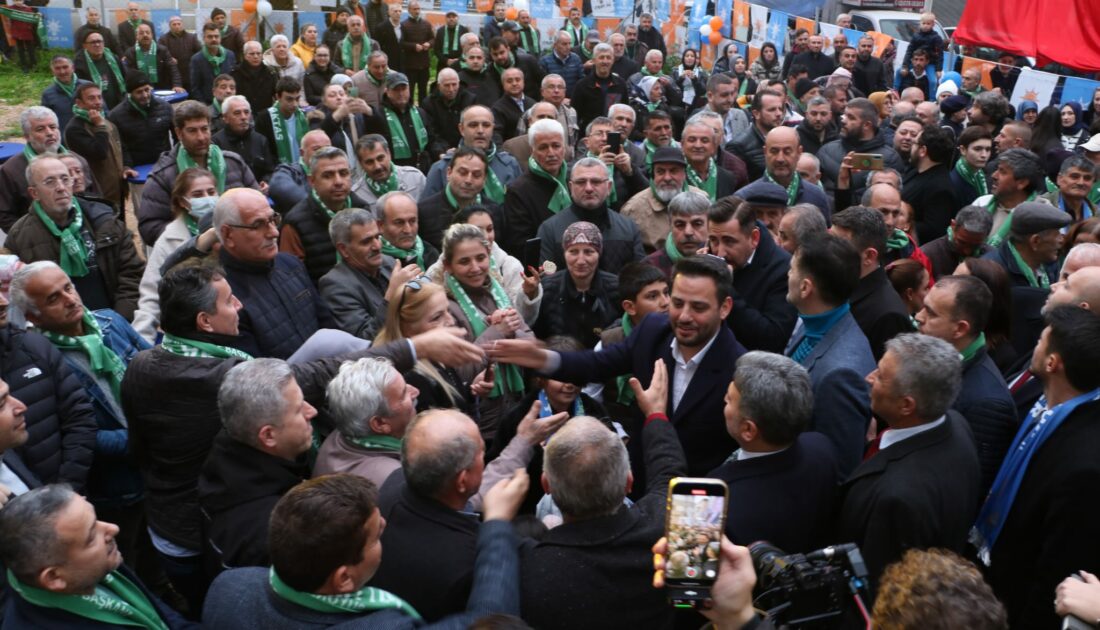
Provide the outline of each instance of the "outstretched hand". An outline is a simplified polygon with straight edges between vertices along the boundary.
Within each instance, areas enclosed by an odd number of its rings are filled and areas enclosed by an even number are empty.
[[[541,401],[536,399],[523,419],[517,427],[517,436],[524,438],[530,444],[542,444],[568,420],[569,416],[568,412],[562,412],[540,419]]]
[[[634,393],[639,406],[644,415],[648,416],[657,413],[665,414],[667,409],[668,381],[667,369],[662,359],[656,359],[654,366],[653,375],[648,389],[643,389],[640,383],[636,377],[630,377],[629,384]]]
[[[549,358],[549,353],[540,342],[528,339],[504,339],[494,341],[486,346],[486,350],[491,360],[537,370],[543,369],[546,365]]]

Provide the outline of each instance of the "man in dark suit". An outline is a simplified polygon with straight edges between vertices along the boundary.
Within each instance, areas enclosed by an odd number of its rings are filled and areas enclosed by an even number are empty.
[[[655,362],[661,362],[668,372],[669,383],[667,407],[689,462],[688,473],[699,477],[721,464],[736,445],[723,427],[721,396],[733,376],[735,360],[745,352],[731,330],[721,324],[733,307],[729,272],[725,265],[711,258],[687,257],[677,262],[674,268],[669,315],[652,313],[622,342],[594,351],[559,353],[545,350],[527,340],[500,340],[490,350],[490,356],[499,361],[539,370],[554,379],[582,384],[633,373],[641,383],[648,384],[654,376]]]
[[[129,2],[127,6],[129,18],[118,25],[118,39],[120,50],[124,52],[132,48],[135,44],[137,40],[137,28],[142,25],[148,26],[155,38],[155,28],[152,22],[141,17],[142,11],[141,5],[135,2]]]
[[[859,544],[872,582],[872,592],[886,566],[901,558],[907,549],[945,548],[961,553],[979,501],[980,469],[977,453],[964,418],[950,408],[961,386],[961,362],[958,351],[943,340],[910,332],[888,341],[886,354],[868,378],[871,385],[872,411],[890,427],[881,434],[877,451],[863,462],[842,487],[842,501],[836,539]]]
[[[787,300],[787,274],[790,264],[790,255],[778,246],[762,223],[758,222],[754,206],[734,196],[726,196],[713,204],[708,212],[708,252],[724,259],[733,269],[732,293],[734,305],[727,322],[737,338],[745,340],[747,349],[780,352],[794,329],[798,312]],[[773,189],[785,202],[785,194],[779,186],[765,182],[759,186]]]
[[[644,497],[628,508],[623,501],[633,482],[627,450],[619,436],[594,417],[573,417],[546,445],[541,483],[561,511],[564,522],[537,542],[528,541],[522,546],[521,605],[523,619],[537,628],[580,629],[618,627],[670,628],[674,609],[667,603],[667,594],[652,588],[652,542],[663,535],[668,482],[688,469],[673,428],[664,412],[668,386],[664,365],[659,363],[649,390],[634,389],[647,419],[643,435],[648,480]]]
[[[402,43],[398,37],[401,27],[402,6],[398,4],[390,4],[387,8],[387,19],[369,33],[378,43],[382,51],[388,56],[388,67],[393,71],[404,72]]]
[[[916,316],[920,333],[943,339],[953,346],[963,358],[962,386],[958,398],[951,404],[967,421],[971,428],[982,469],[981,495],[985,494],[991,485],[1018,427],[1015,405],[1001,374],[987,350],[984,330],[989,319],[993,301],[992,292],[982,280],[970,275],[953,275],[942,277],[924,298],[924,307]]]
[[[860,279],[850,299],[851,313],[867,338],[875,359],[880,359],[885,351],[885,343],[896,335],[915,330],[908,311],[897,292],[893,288],[881,264],[881,257],[886,251],[886,243],[889,230],[881,213],[875,209],[862,206],[853,206],[833,215],[831,232],[851,242],[859,252],[860,262]]]
[[[837,452],[841,478],[846,477],[861,461],[870,411],[869,391],[864,377],[876,368],[868,341],[851,315],[848,301],[858,284],[859,255],[849,242],[830,234],[819,234],[804,240],[792,259],[788,282],[788,299],[799,311],[799,320],[784,353],[809,370],[814,389],[814,411],[810,428],[828,436]]]
[[[1100,447],[1100,372],[1100,316],[1077,306],[1060,306],[1048,311],[1047,321],[1032,361],[1031,370],[1043,384],[1043,395],[1018,432],[972,532],[971,539],[979,549],[979,556],[988,566],[986,576],[999,599],[1006,603],[1011,627],[1045,629],[1062,627],[1049,600],[1059,582],[1080,570],[1100,569],[1100,540],[1095,535],[1095,525],[1100,517],[1100,504],[1092,500],[1100,473],[1100,462],[1095,455]]]
[[[524,94],[524,86],[525,78],[523,73],[519,68],[511,67],[503,70],[500,77],[502,85],[503,95],[492,105],[491,109],[495,119],[494,132],[494,142],[500,144],[518,135],[517,128],[524,113],[536,104],[535,100]]]
[[[740,446],[724,464],[706,475],[725,481],[730,489],[725,533],[736,544],[746,545],[765,539],[789,553],[810,552],[826,544],[833,520],[838,479],[835,452],[826,437],[818,433],[804,432],[812,416],[813,400],[811,381],[808,372],[788,357],[754,350],[738,359],[736,374],[726,393],[724,412],[727,430]]]

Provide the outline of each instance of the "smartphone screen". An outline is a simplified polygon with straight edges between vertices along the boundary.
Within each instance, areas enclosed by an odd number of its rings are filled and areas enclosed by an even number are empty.
[[[708,587],[714,582],[718,574],[721,538],[723,534],[727,509],[728,489],[724,482],[714,479],[676,478],[670,482],[667,510],[666,533],[668,544],[665,572],[665,582],[671,587],[687,588]]]
[[[622,145],[622,138],[620,132],[608,132],[607,136],[607,140],[610,152],[617,154],[621,151]]]
[[[523,272],[529,276],[528,267],[532,267],[538,269],[540,265],[541,249],[541,238],[527,239],[524,245],[523,256],[522,262],[524,266]]]

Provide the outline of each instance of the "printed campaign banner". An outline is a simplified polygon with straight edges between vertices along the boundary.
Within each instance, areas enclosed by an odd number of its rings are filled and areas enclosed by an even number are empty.
[[[768,11],[767,7],[755,5],[750,5],[750,11],[752,31],[751,38],[749,42],[749,46],[758,48],[767,41],[767,23]]]
[[[784,55],[786,39],[788,19],[789,17],[787,13],[773,9],[770,14],[767,30],[767,40],[775,45],[779,56]]]
[[[1067,77],[1064,82],[1061,99],[1062,104],[1075,101],[1081,104],[1083,109],[1088,109],[1093,99],[1093,96],[1097,88],[1100,88],[1100,82],[1074,77]]]
[[[823,38],[824,43],[822,52],[830,55],[834,53],[833,41],[842,29],[836,25],[824,23],[819,23],[818,25],[819,33]]]
[[[735,0],[733,6],[733,14],[732,18],[734,27],[733,39],[739,41],[748,41],[749,36],[750,18],[749,4],[741,0]]]
[[[47,31],[48,47],[71,48],[75,45],[73,39],[74,32],[72,18],[72,10],[67,8],[59,8],[43,7],[38,9],[42,13]]]
[[[1022,101],[1027,100],[1037,103],[1040,109],[1049,104],[1058,81],[1059,75],[1038,71],[1031,68],[1022,68],[1010,101],[1013,106],[1018,107]]]
[[[150,12],[149,19],[154,25],[156,39],[169,32],[169,18],[179,15],[179,11],[172,9],[155,9]]]

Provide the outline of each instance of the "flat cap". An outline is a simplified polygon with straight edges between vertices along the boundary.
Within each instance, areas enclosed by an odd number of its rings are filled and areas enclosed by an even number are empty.
[[[385,89],[392,89],[402,85],[409,86],[409,81],[406,75],[400,72],[391,72],[386,76],[385,83]]]
[[[1011,233],[1021,236],[1028,236],[1052,229],[1060,229],[1072,223],[1072,217],[1067,213],[1047,203],[1035,202],[1024,202],[1014,209],[1011,216]]]
[[[761,179],[747,185],[734,194],[752,205],[767,206],[781,206],[786,207],[788,203],[788,196],[786,190],[776,183]]]
[[[683,153],[681,149],[677,147],[668,146],[658,148],[654,153],[651,162],[652,164],[665,163],[674,163],[686,167],[686,161]]]
[[[949,116],[969,107],[970,101],[969,97],[963,94],[955,94],[948,97],[941,102],[939,106],[942,113]]]

